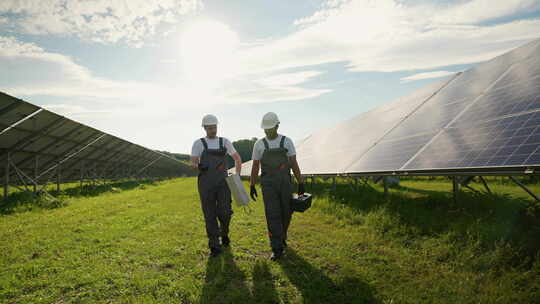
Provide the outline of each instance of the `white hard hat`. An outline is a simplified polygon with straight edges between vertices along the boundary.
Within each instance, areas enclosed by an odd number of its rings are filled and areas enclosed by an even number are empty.
[[[202,126],[217,125],[218,123],[217,117],[211,114],[208,114],[204,116],[202,120]]]
[[[262,120],[261,127],[263,129],[269,129],[273,128],[280,123],[280,122],[276,113],[272,112],[269,112],[264,115]]]

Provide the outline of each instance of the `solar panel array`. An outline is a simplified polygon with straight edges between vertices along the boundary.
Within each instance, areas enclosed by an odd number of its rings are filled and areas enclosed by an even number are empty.
[[[417,91],[410,95],[360,115],[335,127],[317,132],[297,144],[297,158],[303,174],[392,174],[426,172],[442,173],[452,171],[492,172],[496,169],[506,172],[537,167],[540,163],[540,45],[539,39],[470,69],[446,78],[435,84]],[[242,175],[250,175],[251,163],[246,163]]]
[[[13,169],[7,171],[8,155],[11,164],[19,169],[30,178],[44,182],[60,171],[62,181],[77,180],[81,178],[112,179],[137,176],[158,177],[170,177],[191,174],[188,166],[170,157],[95,129],[6,94],[0,92],[0,165],[0,173],[2,177],[9,171],[11,181],[16,181],[17,171]]]

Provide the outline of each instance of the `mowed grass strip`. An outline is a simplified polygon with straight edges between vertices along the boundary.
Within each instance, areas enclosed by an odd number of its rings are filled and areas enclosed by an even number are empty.
[[[54,209],[37,209],[0,215],[0,302],[5,303],[391,303],[538,303],[540,298],[540,259],[539,255],[540,208],[516,187],[492,184],[493,195],[462,192],[458,203],[454,204],[450,195],[451,184],[447,181],[403,181],[400,187],[391,189],[389,199],[385,201],[380,185],[356,185],[341,179],[334,194],[330,182],[319,180],[313,188],[306,187],[315,194],[314,206],[305,213],[294,215],[285,259],[279,263],[270,262],[266,226],[261,200],[252,204],[250,213],[236,207],[231,226],[232,248],[216,259],[208,259],[207,242],[195,178],[181,178],[172,180],[113,188],[93,196],[79,196],[67,189],[69,205]],[[538,194],[539,186],[532,186]]]

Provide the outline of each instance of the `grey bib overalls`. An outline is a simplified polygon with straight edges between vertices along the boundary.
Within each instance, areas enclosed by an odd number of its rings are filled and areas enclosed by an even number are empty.
[[[209,240],[208,244],[210,248],[215,247],[220,247],[219,236],[223,237],[228,236],[229,230],[229,225],[232,213],[231,204],[231,194],[225,180],[227,173],[227,165],[226,160],[227,150],[223,145],[223,140],[220,136],[219,141],[219,149],[208,149],[208,145],[205,139],[201,138],[204,148],[200,160],[201,166],[208,169],[200,172],[198,178],[198,188],[205,221],[207,235]]]
[[[265,209],[265,212],[272,250],[278,250],[283,249],[283,241],[287,241],[287,232],[291,220],[292,214],[290,207],[290,202],[292,195],[292,189],[289,160],[287,154],[288,150],[284,146],[285,136],[282,136],[279,148],[270,149],[267,141],[264,137],[263,141],[265,148],[261,161],[261,185]]]

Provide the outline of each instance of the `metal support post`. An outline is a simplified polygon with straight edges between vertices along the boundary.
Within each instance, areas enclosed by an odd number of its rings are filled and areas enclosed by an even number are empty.
[[[96,176],[97,168],[97,163],[95,162],[93,162],[93,167],[92,172],[93,178],[92,178],[94,182],[94,186],[97,186],[98,184],[98,177]]]
[[[35,156],[34,167],[34,175],[35,183],[33,185],[33,192],[36,193],[37,193],[37,188],[38,170],[38,155]]]
[[[459,188],[459,183],[457,177],[458,176],[452,176],[453,188],[453,200],[455,204],[457,204]]]
[[[519,186],[531,196],[537,201],[540,202],[540,198],[537,196],[531,191],[523,184],[514,177],[513,176],[509,176],[510,179]]]
[[[370,177],[360,177],[360,181],[366,186],[369,186],[368,182],[369,178]]]
[[[474,180],[474,176],[466,176],[468,177],[464,177],[460,182],[460,186],[463,187],[464,187],[472,191],[473,192],[478,193],[480,192],[470,186],[470,183]]]
[[[58,194],[60,191],[61,175],[61,166],[60,164],[57,168],[57,175],[56,190]]]
[[[80,166],[80,189],[82,189],[83,185],[83,175],[84,161],[81,161]]]
[[[333,176],[333,186],[332,190],[334,194],[335,195],[336,195],[337,189],[337,185],[336,176]]]
[[[7,161],[5,170],[4,189],[4,193],[3,197],[5,201],[6,200],[8,196],[9,187],[10,167],[10,152],[8,152],[7,155]]]
[[[37,182],[20,169],[14,164],[9,159],[10,164],[15,170],[20,180],[24,185],[26,190],[27,191],[31,193],[32,193],[35,197],[36,193],[31,192],[26,181],[27,180],[29,181],[37,187]],[[45,188],[47,184],[44,184],[39,191],[44,193],[49,196],[52,197],[45,189]],[[38,175],[41,176],[43,175]]]
[[[489,194],[493,194],[492,193],[489,187],[488,186],[487,182],[485,180],[482,176],[479,176],[479,178],[483,184],[486,190]]]
[[[479,193],[479,191],[478,191],[470,186],[471,185],[461,185],[461,187],[464,187],[472,191],[472,192]]]

